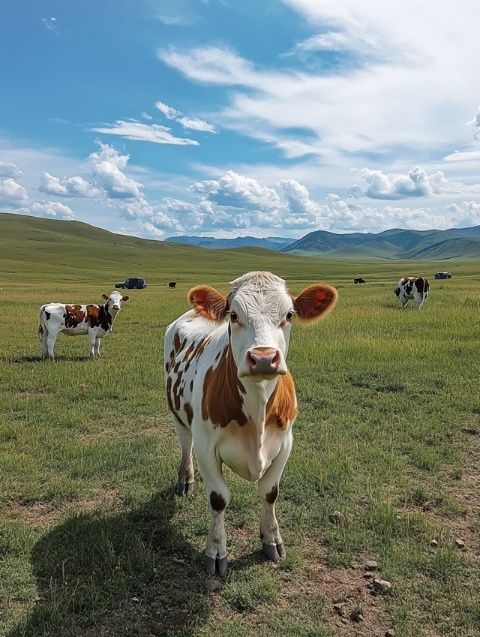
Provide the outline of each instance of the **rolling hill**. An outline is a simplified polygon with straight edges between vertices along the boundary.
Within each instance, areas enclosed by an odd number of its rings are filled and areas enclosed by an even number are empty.
[[[177,236],[164,239],[167,242],[172,243],[192,245],[217,249],[227,249],[241,247],[259,247],[274,250],[280,250],[294,242],[294,239],[282,237],[257,237],[247,236],[232,238],[222,238],[195,236]]]
[[[443,230],[428,230],[422,231],[399,229],[392,229],[377,234],[369,233],[338,234],[322,231],[314,231],[281,250],[290,253],[320,255],[335,258],[372,258],[395,259],[448,259],[455,258],[476,259],[480,258],[480,226],[475,227]]]

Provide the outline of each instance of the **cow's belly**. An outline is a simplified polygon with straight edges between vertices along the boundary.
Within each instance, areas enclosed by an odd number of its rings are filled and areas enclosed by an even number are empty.
[[[226,464],[236,473],[248,481],[257,481],[263,476],[279,453],[284,442],[285,432],[268,426],[261,442],[257,440],[256,432],[252,422],[241,427],[232,423],[221,431],[216,447],[217,453],[221,460]]]
[[[63,334],[70,336],[82,335],[86,335],[88,332],[88,327],[78,326],[76,327],[66,327],[61,330]]]

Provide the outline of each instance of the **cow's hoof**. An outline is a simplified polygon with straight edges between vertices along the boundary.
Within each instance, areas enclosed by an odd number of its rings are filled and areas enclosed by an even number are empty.
[[[227,556],[220,558],[214,558],[208,555],[204,555],[203,562],[207,572],[211,575],[215,575],[216,571],[222,577],[226,575],[228,568],[228,563]]]
[[[280,557],[279,553],[277,549],[277,545],[273,544],[269,544],[263,543],[262,545],[263,551],[267,559],[274,562],[278,561]]]
[[[179,482],[177,485],[176,490],[177,495],[182,496],[191,496],[193,493],[194,486],[194,482],[187,483],[183,482]]]
[[[284,545],[283,542],[276,545],[277,551],[280,557],[282,558],[286,556],[286,550]]]

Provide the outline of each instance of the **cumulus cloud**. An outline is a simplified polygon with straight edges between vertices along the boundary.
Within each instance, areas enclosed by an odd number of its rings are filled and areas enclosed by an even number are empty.
[[[197,117],[190,117],[186,116],[180,111],[160,101],[156,101],[155,106],[167,119],[177,121],[186,129],[204,132],[215,133],[216,131],[215,127],[211,124]]]
[[[447,179],[442,171],[437,171],[429,175],[423,168],[417,166],[405,174],[388,174],[380,170],[363,169],[358,172],[365,182],[361,185],[355,185],[350,188],[349,193],[356,197],[365,196],[374,199],[381,199],[396,200],[414,197],[422,197],[445,194],[459,194],[469,192],[480,192],[480,188],[476,186],[469,186],[459,183],[451,182]]]
[[[123,171],[126,167],[129,159],[129,155],[122,155],[112,147],[107,144],[99,143],[100,150],[90,155],[89,160],[94,177],[97,185],[104,189],[108,197],[116,199],[119,198],[139,198],[142,194],[141,192],[142,184],[128,177]]]
[[[43,201],[36,201],[29,204],[25,211],[35,216],[58,219],[69,220],[76,218],[74,212],[69,206],[59,202]]]
[[[0,204],[2,205],[15,207],[23,204],[28,199],[28,195],[26,189],[15,181],[13,178],[8,178],[0,181]]]
[[[48,194],[70,197],[95,197],[99,195],[100,191],[87,181],[80,176],[66,177],[60,178],[52,175],[44,170],[40,178],[40,185],[39,190]]]
[[[472,120],[466,124],[472,126],[474,138],[477,140],[480,140],[480,105],[477,109],[477,112]]]
[[[259,182],[252,178],[240,175],[233,171],[229,171],[217,180],[206,180],[195,183],[190,188],[202,197],[222,206],[244,209],[259,209],[266,210],[279,206],[279,197],[276,191],[272,188],[259,184]]]
[[[90,129],[94,132],[118,136],[133,140],[144,141],[160,144],[181,145],[198,145],[197,141],[192,139],[173,136],[170,128],[156,124],[145,124],[140,122],[132,121],[117,120],[114,124],[109,124],[103,127],[98,127]]]
[[[19,178],[23,176],[23,171],[20,170],[17,165],[11,162],[6,162],[0,161],[0,177],[4,177]]]

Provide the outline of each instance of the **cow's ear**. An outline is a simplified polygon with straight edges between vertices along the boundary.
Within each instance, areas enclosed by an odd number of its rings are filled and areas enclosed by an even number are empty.
[[[128,301],[130,297],[128,296],[122,296],[122,301],[124,302]]]
[[[220,321],[224,319],[227,313],[228,307],[227,298],[214,288],[206,285],[202,285],[193,288],[189,291],[188,296],[189,301],[192,305],[198,315],[211,320]]]
[[[104,294],[102,294],[102,298],[106,300],[110,299],[109,298],[108,295]]]
[[[324,284],[315,284],[308,287],[304,290],[294,300],[294,307],[299,319],[303,322],[309,322],[314,321],[324,316],[333,309],[338,298],[338,294],[335,288]]]

